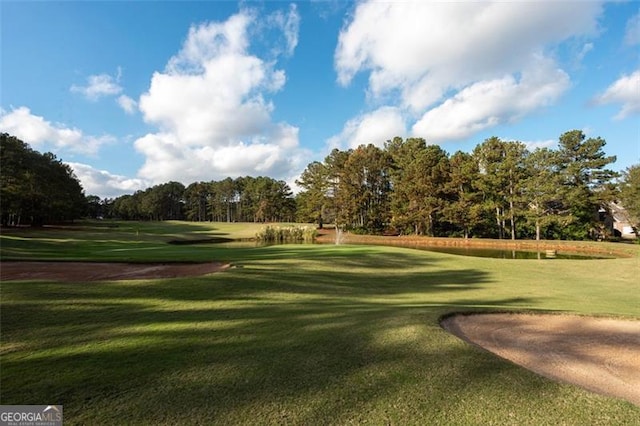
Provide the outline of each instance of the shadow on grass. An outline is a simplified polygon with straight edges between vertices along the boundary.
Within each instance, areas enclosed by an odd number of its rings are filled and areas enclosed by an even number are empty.
[[[401,252],[359,247],[307,249],[287,246],[243,251],[244,268],[204,277],[183,279],[88,283],[2,282],[2,391],[1,404],[64,403],[67,424],[88,424],[98,418],[102,424],[273,424],[392,423],[396,424],[489,423],[505,419],[516,406],[513,424],[532,413],[561,422],[572,414],[552,412],[558,386],[460,342],[439,327],[438,318],[449,310],[469,311],[485,305],[506,309],[536,302],[524,297],[479,296],[477,291],[492,282],[489,273],[469,268],[444,269],[438,256],[406,255]],[[577,409],[591,414],[602,407],[577,403]]]
[[[92,221],[84,224],[57,227],[51,226],[40,228],[3,228],[0,238],[0,255],[2,259],[46,259],[50,260],[59,259],[129,261],[148,259],[148,256],[130,255],[129,251],[152,249],[162,252],[163,246],[168,242],[183,244],[192,240],[224,242],[232,241],[228,238],[229,234],[206,223],[174,222],[132,222]],[[167,250],[171,256],[175,256],[175,251],[170,246]]]
[[[451,299],[446,304],[430,301],[430,296],[441,292],[453,295],[483,284],[488,278],[485,273],[468,269],[397,274],[397,268],[428,267],[435,260],[392,253],[382,259],[370,259],[377,254],[367,249],[354,252],[323,250],[315,253],[283,248],[258,251],[247,260],[254,267],[231,273],[193,279],[77,284],[35,282],[3,283],[3,307],[0,314],[3,328],[2,404],[35,404],[45,400],[65,404],[65,421],[80,424],[107,413],[114,423],[173,423],[187,419],[189,423],[243,423],[254,417],[258,423],[324,423],[367,420],[386,415],[390,421],[401,421],[405,413],[426,408],[452,391],[463,392],[466,382],[488,380],[500,370],[513,368],[482,355],[469,356],[469,348],[461,348],[436,325],[444,307],[468,306],[470,301]],[[334,262],[338,270],[325,272],[283,267],[270,272],[273,259],[288,259],[293,253],[304,258],[312,269],[314,260]],[[494,300],[503,307],[523,300]],[[392,401],[398,398],[401,409],[391,407]],[[452,386],[452,377],[462,381]],[[425,395],[424,386],[433,390]]]
[[[456,390],[448,381],[454,375],[463,388],[468,381],[484,380],[509,367],[482,356],[469,359],[468,349],[442,348],[428,340],[441,332],[426,325],[432,319],[428,309],[379,307],[375,306],[309,302],[309,304],[179,311],[154,310],[137,305],[97,307],[84,306],[80,315],[67,311],[41,309],[41,314],[57,318],[42,331],[51,331],[49,343],[46,336],[33,336],[38,341],[24,342],[31,347],[27,356],[7,357],[3,361],[3,403],[34,403],[43,398],[64,404],[69,423],[90,421],[96,412],[109,413],[115,424],[128,417],[132,422],[176,423],[186,412],[191,424],[209,420],[224,423],[246,422],[254,414],[264,422],[275,423],[288,420],[305,424],[338,421],[359,416],[365,407],[411,390],[405,403],[429,406],[432,396],[421,401],[410,394],[421,386],[430,387],[439,399]],[[90,320],[92,316],[104,317],[103,321],[78,328],[77,323]]]

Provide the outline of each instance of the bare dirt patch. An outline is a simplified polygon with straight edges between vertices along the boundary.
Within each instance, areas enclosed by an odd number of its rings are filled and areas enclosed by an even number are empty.
[[[0,262],[0,280],[46,280],[80,282],[87,281],[126,280],[154,278],[171,278],[187,276],[198,276],[226,270],[230,265],[217,262],[199,263],[104,263],[82,262]]]
[[[575,384],[593,392],[623,399],[640,406],[640,321],[567,315],[499,314],[474,314],[470,315],[454,315],[443,320],[441,324],[444,329],[464,340],[487,350],[499,356],[544,376],[558,381]]]

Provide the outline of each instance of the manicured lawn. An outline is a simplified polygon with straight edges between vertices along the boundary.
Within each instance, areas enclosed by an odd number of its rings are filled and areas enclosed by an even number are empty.
[[[191,245],[169,244],[174,241],[196,240],[208,238],[215,239],[239,239],[252,238],[265,225],[257,224],[216,223],[162,222],[131,222],[93,221],[66,228],[16,229],[5,229],[0,237],[0,256],[2,260],[15,259],[42,260],[46,259],[90,261],[115,261],[138,262],[161,261],[202,261],[219,260],[211,257],[219,252],[226,254],[226,250],[216,250],[214,245],[210,244]]]
[[[483,424],[604,424],[637,424],[640,407],[547,380],[461,341],[440,329],[437,318],[452,311],[489,310],[526,310],[619,316],[640,318],[640,258],[596,260],[504,260],[454,256],[395,247],[312,245],[289,245],[258,248],[166,244],[169,239],[251,235],[241,224],[118,224],[117,228],[97,227],[80,231],[56,230],[2,233],[2,256],[94,260],[229,260],[237,266],[224,272],[196,278],[79,283],[33,282],[3,282],[0,291],[1,404],[64,404],[65,424]]]

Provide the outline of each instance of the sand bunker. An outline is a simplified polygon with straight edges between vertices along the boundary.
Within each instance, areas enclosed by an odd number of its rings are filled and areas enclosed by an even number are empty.
[[[442,321],[443,328],[466,341],[479,346],[497,355],[551,379],[574,384],[594,392],[623,399],[640,406],[640,321],[565,315],[501,314],[452,315]]]
[[[197,276],[225,270],[230,265],[216,262],[200,263],[146,263],[142,264],[122,263],[65,262],[1,262],[0,267],[0,280],[47,280],[80,282],[85,281],[124,280],[152,278],[170,278],[186,276]]]

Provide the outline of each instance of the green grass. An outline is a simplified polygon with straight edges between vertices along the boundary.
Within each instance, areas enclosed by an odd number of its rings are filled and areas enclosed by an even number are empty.
[[[0,404],[64,404],[65,424],[444,424],[512,424],[523,425],[560,424],[637,424],[640,408],[626,402],[590,393],[574,386],[550,381],[465,343],[439,328],[438,317],[453,311],[518,310],[603,315],[640,318],[639,258],[575,261],[500,260],[455,256],[394,247],[313,245],[289,245],[254,248],[221,247],[211,244],[173,246],[166,241],[219,235],[233,237],[246,231],[238,224],[121,224],[117,228],[10,232],[2,235],[2,259],[17,257],[106,260],[225,260],[239,266],[222,273],[193,278],[76,283],[46,282],[2,282],[0,320],[1,327]]]
[[[200,240],[205,238],[236,239],[245,239],[252,238],[265,226],[261,224],[247,223],[196,223],[172,221],[162,222],[142,222],[95,221],[61,229],[53,228],[29,229],[4,229],[0,238],[0,260],[26,260],[99,261],[148,262],[153,261],[200,261],[223,260],[215,257],[219,253],[226,254],[228,250],[219,250],[220,246],[213,244],[177,245],[168,243],[176,241]]]

